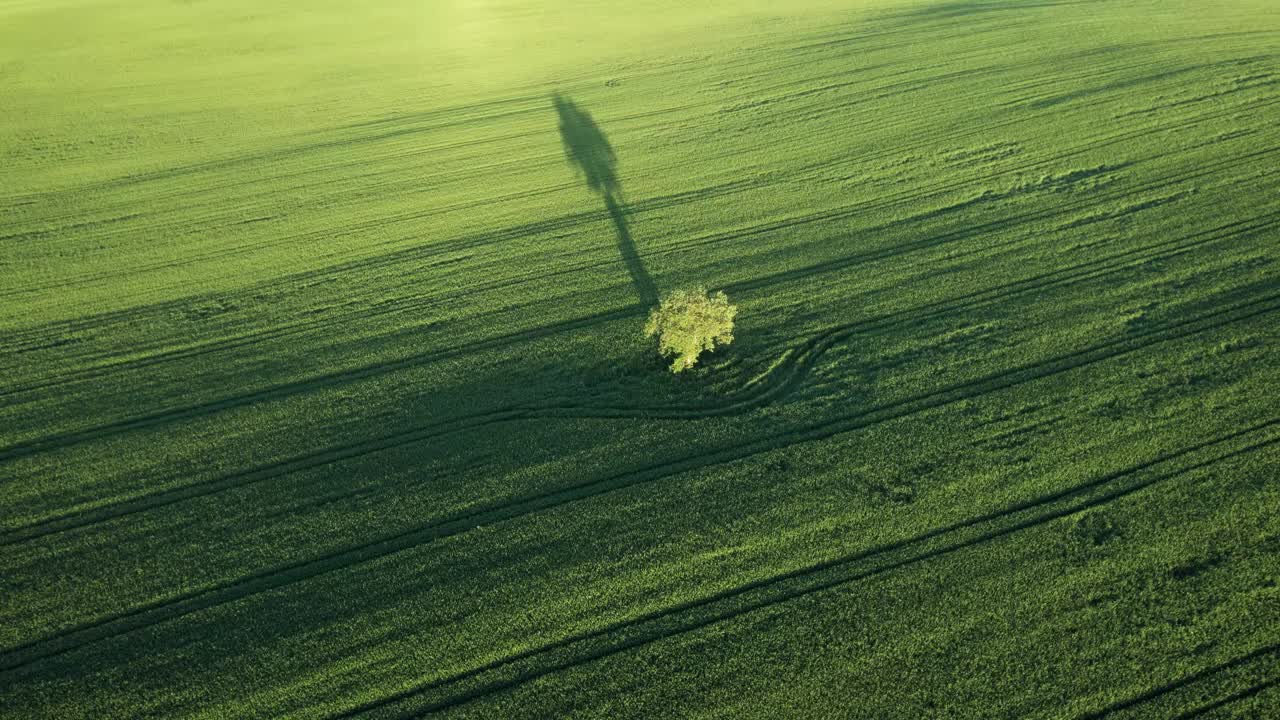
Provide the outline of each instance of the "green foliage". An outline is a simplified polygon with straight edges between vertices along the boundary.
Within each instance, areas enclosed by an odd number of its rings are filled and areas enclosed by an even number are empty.
[[[658,338],[659,354],[674,356],[670,370],[677,373],[694,366],[702,353],[713,351],[717,346],[730,344],[733,340],[734,319],[738,309],[729,303],[726,295],[721,290],[710,295],[702,285],[691,289],[681,289],[673,291],[664,297],[659,306],[651,311],[645,327],[645,336]]]
[[[627,718],[667,717],[1068,718],[1280,717],[1280,422],[1280,297],[1280,64],[1276,0],[876,0],[310,2],[0,1],[0,718],[268,717]],[[678,288],[709,278],[754,319],[706,383],[673,382],[636,343],[652,306],[649,271]]]

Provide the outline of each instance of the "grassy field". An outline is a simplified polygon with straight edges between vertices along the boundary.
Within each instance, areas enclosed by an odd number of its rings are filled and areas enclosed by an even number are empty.
[[[312,2],[0,0],[0,718],[283,717],[1162,718],[1280,717],[1280,6],[1273,0],[849,0]],[[739,309],[735,343],[674,375],[640,332],[655,294],[700,283],[725,291]],[[577,151],[605,161],[614,192],[601,194],[571,160]]]

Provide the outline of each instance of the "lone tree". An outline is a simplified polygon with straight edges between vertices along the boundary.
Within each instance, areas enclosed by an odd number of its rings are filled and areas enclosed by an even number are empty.
[[[712,351],[718,345],[727,345],[733,341],[734,320],[738,309],[729,303],[725,294],[719,291],[710,295],[704,287],[699,286],[692,289],[676,290],[664,297],[658,307],[652,310],[645,328],[646,337],[658,336],[660,355],[675,355],[670,370],[680,372],[695,365],[700,354],[705,351]]]

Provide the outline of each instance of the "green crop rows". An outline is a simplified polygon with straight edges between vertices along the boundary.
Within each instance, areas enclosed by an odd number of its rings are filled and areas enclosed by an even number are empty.
[[[1163,718],[1280,717],[1280,5],[1271,0],[738,0],[734,2],[479,0],[338,2],[0,0],[0,718],[282,717]],[[674,375],[641,330],[657,294],[702,283],[738,305],[735,342]]]

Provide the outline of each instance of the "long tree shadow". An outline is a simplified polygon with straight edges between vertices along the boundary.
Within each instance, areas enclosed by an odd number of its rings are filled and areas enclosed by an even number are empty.
[[[581,171],[589,188],[603,197],[608,212],[614,223],[620,253],[643,305],[650,306],[657,303],[657,288],[639,256],[626,219],[625,203],[621,198],[622,192],[616,170],[617,159],[614,150],[589,113],[567,98],[557,94],[552,96],[553,105],[558,115],[560,135],[568,160]]]

